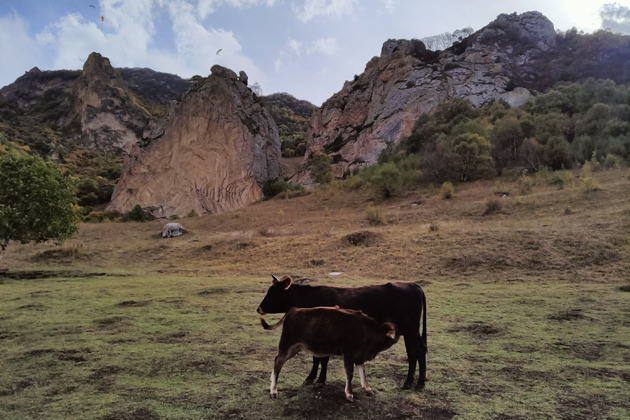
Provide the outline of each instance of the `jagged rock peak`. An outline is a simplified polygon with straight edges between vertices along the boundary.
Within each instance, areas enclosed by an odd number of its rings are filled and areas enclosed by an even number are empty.
[[[495,20],[478,32],[478,36],[477,41],[481,43],[486,44],[497,41],[504,43],[517,43],[538,48],[543,51],[548,51],[556,46],[557,38],[553,23],[541,13],[536,11],[531,11],[520,14],[501,14]]]
[[[132,152],[132,157],[126,161],[122,176],[114,191],[109,208],[123,212],[129,211],[137,204],[158,217],[182,216],[193,210],[198,214],[226,212],[244,207],[262,197],[261,185],[266,179],[278,177],[281,171],[280,158],[280,143],[276,125],[268,111],[254,96],[252,92],[232,70],[219,66],[213,66],[208,77],[199,77],[183,97],[167,121],[163,135],[145,148],[137,146]]]
[[[84,62],[82,77],[90,77],[97,76],[116,77],[116,74],[111,64],[109,59],[96,52],[92,52],[88,57],[85,63]]]

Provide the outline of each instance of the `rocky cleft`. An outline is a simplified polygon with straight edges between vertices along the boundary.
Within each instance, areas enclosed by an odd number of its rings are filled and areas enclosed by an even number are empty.
[[[174,109],[165,124],[163,134],[145,147],[135,146],[125,163],[122,176],[115,189],[108,209],[127,212],[137,204],[157,217],[183,216],[192,210],[199,214],[213,213],[217,214],[241,208],[262,198],[261,185],[266,179],[278,177],[281,171],[280,143],[275,123],[267,110],[246,85],[244,74],[239,78],[232,70],[214,65],[208,78],[198,78]]]

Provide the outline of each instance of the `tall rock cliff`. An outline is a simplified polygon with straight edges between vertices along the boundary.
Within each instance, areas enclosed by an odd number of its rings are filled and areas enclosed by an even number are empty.
[[[260,186],[266,179],[280,176],[280,145],[277,128],[268,111],[254,96],[243,77],[239,78],[232,70],[215,65],[210,76],[198,80],[175,107],[165,126],[163,135],[145,148],[137,146],[132,150],[131,157],[126,161],[122,176],[115,189],[108,209],[127,212],[137,204],[158,217],[182,216],[193,210],[199,214],[210,213],[220,213],[241,208],[261,198],[262,194]]]
[[[420,40],[388,40],[382,45],[381,55],[370,60],[362,74],[345,83],[341,91],[335,94],[313,113],[307,139],[307,150],[303,164],[291,181],[308,185],[312,183],[310,176],[310,157],[317,152],[327,153],[333,157],[335,176],[339,177],[356,168],[375,163],[383,150],[397,143],[410,132],[416,119],[424,113],[430,113],[442,102],[453,97],[469,99],[476,107],[495,99],[504,100],[514,107],[523,104],[535,90],[544,90],[557,81],[602,76],[598,73],[605,65],[592,66],[592,53],[581,63],[576,59],[578,52],[566,42],[560,45],[552,23],[537,11],[520,14],[502,15],[487,26],[443,51],[428,51]],[[619,52],[620,56],[614,59],[622,63],[628,48],[621,45],[618,51],[607,52],[609,57]],[[614,78],[615,71],[611,69],[604,77]]]
[[[152,118],[148,111],[138,104],[130,90],[126,86],[119,72],[112,67],[109,60],[97,53],[92,53],[85,63],[81,74],[75,82],[73,92],[75,118],[79,121],[81,128],[81,143],[93,149],[107,151],[119,149],[129,153],[131,149],[143,136],[144,129],[152,122]]]

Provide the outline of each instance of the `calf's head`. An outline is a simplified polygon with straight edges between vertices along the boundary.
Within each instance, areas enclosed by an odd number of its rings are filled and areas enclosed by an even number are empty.
[[[259,306],[257,312],[262,315],[266,313],[280,313],[288,311],[292,306],[290,299],[290,293],[289,289],[292,283],[292,278],[289,276],[285,276],[280,280],[274,275],[272,275],[273,281],[265,296]]]

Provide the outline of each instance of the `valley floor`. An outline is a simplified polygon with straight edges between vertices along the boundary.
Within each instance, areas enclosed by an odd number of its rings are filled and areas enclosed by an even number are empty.
[[[435,419],[630,418],[630,277],[630,180],[625,170],[610,170],[593,174],[601,188],[585,188],[578,177],[563,189],[538,181],[529,192],[520,190],[517,180],[506,179],[457,185],[453,199],[445,200],[429,186],[383,202],[367,190],[349,191],[337,185],[321,188],[302,198],[269,200],[229,214],[178,219],[190,233],[177,238],[161,239],[162,222],[82,224],[76,237],[62,244],[22,245],[11,243],[1,263],[10,269],[0,279],[0,418],[182,419],[187,418],[414,418]],[[355,404],[344,403],[342,361],[332,360],[327,386],[318,390],[300,384],[311,368],[308,356],[298,356],[286,364],[279,382],[279,400],[269,400],[267,393],[279,333],[261,330],[255,310],[271,281],[271,274],[292,276],[301,283],[355,286],[393,281],[419,282],[427,293],[429,332],[428,383],[424,391],[399,389],[407,369],[404,345],[399,343],[365,366],[376,396],[367,397],[355,377]],[[366,218],[366,208],[373,202],[385,223],[373,226]]]

